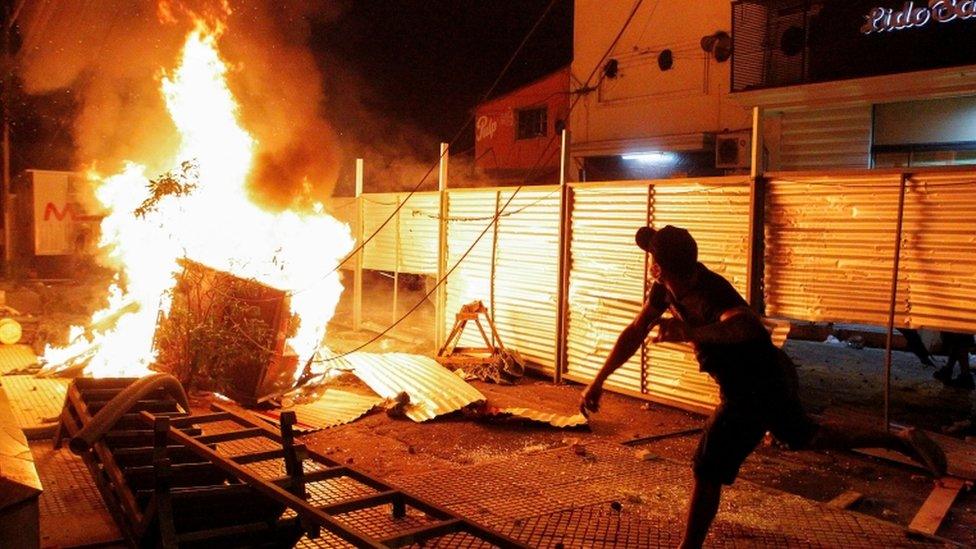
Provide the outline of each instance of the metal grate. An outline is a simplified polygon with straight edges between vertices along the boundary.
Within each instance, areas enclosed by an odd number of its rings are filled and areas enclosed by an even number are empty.
[[[560,543],[565,547],[677,547],[681,538],[678,521],[662,524],[654,524],[631,514],[626,514],[613,510],[608,504],[596,504],[529,518],[514,524],[508,533],[535,547],[552,547]]]
[[[0,377],[0,390],[4,391],[11,403],[11,409],[19,427],[25,430],[34,430],[47,426],[52,426],[56,423],[64,403],[67,386],[70,380],[59,378],[36,378],[31,375],[8,375]]]
[[[39,500],[41,514],[49,517],[106,510],[83,462],[66,449],[54,450],[49,441],[30,444],[39,475],[43,480],[44,489]]]
[[[37,357],[32,348],[28,345],[19,344],[17,345],[3,345],[0,349],[0,374],[6,375],[12,372],[20,371],[37,365]]]
[[[72,454],[66,449],[54,450],[50,441],[30,443],[31,451],[44,489],[39,498],[40,532],[43,546],[63,547],[116,541],[121,537],[110,514],[103,503],[101,497],[92,481],[88,470],[82,460]]]
[[[454,510],[472,517],[534,547],[674,547],[679,542],[693,477],[688,466],[664,460],[639,461],[628,448],[606,443],[588,445],[585,457],[561,448],[475,466],[401,478],[398,483]],[[834,509],[800,497],[767,489],[742,480],[724,492],[722,507],[711,532],[709,544],[722,547],[940,547],[941,541],[926,539],[909,539],[901,526],[854,513]]]

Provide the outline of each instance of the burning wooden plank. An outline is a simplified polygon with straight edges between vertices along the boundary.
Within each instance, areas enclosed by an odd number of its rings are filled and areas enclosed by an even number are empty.
[[[283,291],[188,260],[182,260],[184,269],[172,291],[172,303],[169,313],[158,318],[154,342],[157,353],[157,363],[154,369],[173,374],[186,386],[218,391],[243,404],[251,405],[261,401],[276,390],[291,385],[297,366],[297,357],[286,348],[285,341],[298,325],[290,311],[288,295]]]

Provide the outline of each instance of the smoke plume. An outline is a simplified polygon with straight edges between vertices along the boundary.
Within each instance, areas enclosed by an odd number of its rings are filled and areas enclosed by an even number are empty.
[[[80,96],[79,109],[71,125],[77,168],[94,166],[103,173],[115,173],[127,160],[142,163],[154,174],[170,168],[160,163],[174,155],[180,142],[159,90],[160,78],[174,69],[187,34],[198,21],[224,26],[218,42],[221,54],[229,64],[228,84],[239,101],[241,123],[258,142],[250,185],[256,196],[270,205],[284,207],[309,189],[316,198],[328,197],[336,180],[341,157],[336,135],[323,113],[323,76],[307,44],[311,20],[336,17],[342,12],[342,2],[250,0],[231,1],[197,0],[44,0],[27,3],[18,20],[23,37],[18,69],[27,93],[38,94],[71,88]]]

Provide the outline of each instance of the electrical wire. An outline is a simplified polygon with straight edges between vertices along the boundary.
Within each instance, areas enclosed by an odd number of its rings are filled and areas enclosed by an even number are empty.
[[[453,145],[457,142],[474,120],[476,114],[472,112],[462,126],[449,142],[444,152],[439,155],[436,163],[431,165],[417,184],[409,191],[404,199],[382,223],[366,238],[331,270],[326,276],[330,275],[335,272],[359,252],[393,219],[409,198],[414,195],[443,159]],[[558,0],[551,0],[522,40],[491,85],[483,95],[478,103],[483,103],[492,94],[515,61],[528,41],[532,37]],[[302,291],[297,289],[292,294]]]
[[[644,26],[640,34],[635,42],[635,46],[640,43],[649,27],[660,1],[658,0],[652,7],[646,21]]]
[[[358,253],[382,231],[397,215],[407,202],[418,190],[440,163],[453,145],[457,142],[474,120],[475,114],[473,111],[449,142],[448,146],[438,157],[437,161],[431,165],[420,179],[379,226],[321,278],[319,282],[324,280],[336,272],[346,263]],[[524,37],[492,83],[477,103],[483,103],[492,94],[520,54],[522,50],[541,25],[558,0],[550,0],[546,7],[536,20],[531,28]],[[313,284],[306,287],[285,291],[284,296],[293,296],[313,289],[317,286]],[[382,205],[392,205],[392,203],[384,204],[377,202]]]
[[[363,344],[342,353],[325,358],[315,359],[315,355],[322,348],[322,344],[313,353],[306,364],[306,372],[313,363],[326,363],[342,359],[353,353],[357,352],[377,341],[408,317],[426,301],[449,277],[466,258],[489,230],[497,223],[500,217],[525,185],[516,187],[504,204],[496,212],[492,219],[456,262],[413,307],[382,331]],[[632,21],[643,0],[637,0],[634,7],[616,36],[584,82],[583,88],[587,88],[590,82],[600,69],[604,61],[617,44]],[[533,172],[538,169],[553,143],[560,134],[554,134],[547,143],[528,176],[524,180],[530,180]],[[568,114],[572,112],[584,95],[578,93],[568,108]],[[303,380],[302,384],[310,382],[312,378]]]

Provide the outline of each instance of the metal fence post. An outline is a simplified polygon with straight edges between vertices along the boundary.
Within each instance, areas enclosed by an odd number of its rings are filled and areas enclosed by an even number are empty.
[[[401,261],[401,235],[400,231],[401,213],[401,199],[399,195],[396,195],[396,210],[394,222],[394,263],[393,286],[392,323],[395,323],[398,319],[399,277]]]
[[[364,179],[364,161],[361,157],[356,159],[355,192],[357,213],[354,234],[357,246],[361,246],[364,238],[364,201],[363,197]],[[361,329],[362,319],[363,267],[365,250],[362,248],[357,252],[354,267],[353,325],[353,329],[357,331]]]
[[[437,281],[440,283],[436,290],[435,311],[435,346],[438,350],[443,344],[445,336],[446,308],[446,301],[447,297],[445,276],[447,269],[447,255],[448,251],[447,234],[448,202],[447,188],[448,184],[448,163],[449,147],[447,143],[440,143],[440,159],[438,175],[439,205],[439,216]]]
[[[646,338],[641,342],[640,387],[640,394],[648,394],[647,390],[649,375],[650,349]],[[642,306],[647,300],[649,296],[651,285],[651,267],[650,254],[644,251],[643,291],[642,292]],[[652,227],[653,223],[655,199],[655,187],[653,183],[648,185],[646,204],[646,215],[645,222],[646,226]]]
[[[753,309],[761,315],[765,315],[764,290],[764,263],[766,182],[764,171],[763,114],[762,109],[754,106],[752,120],[750,187],[749,240],[747,258],[747,283],[746,300]]]
[[[498,246],[501,202],[501,191],[496,191],[495,196],[495,209],[493,226],[492,243],[489,283],[489,315],[493,322],[495,318],[495,296]],[[491,340],[492,346],[498,345],[495,339],[495,331],[492,329]]]
[[[562,374],[568,370],[568,299],[570,271],[571,223],[572,191],[567,181],[567,170],[569,166],[569,151],[570,131],[563,129],[561,138],[559,221],[559,256],[557,296],[557,332],[555,367],[553,381],[558,384],[562,382]]]
[[[884,427],[886,431],[890,430],[890,402],[892,355],[891,357],[896,302],[900,261],[901,243],[903,230],[904,208],[906,189],[906,183],[911,175],[903,173],[900,178],[899,191],[899,198],[897,214],[896,236],[893,261],[890,298],[888,316],[885,359],[884,407],[883,414]]]

